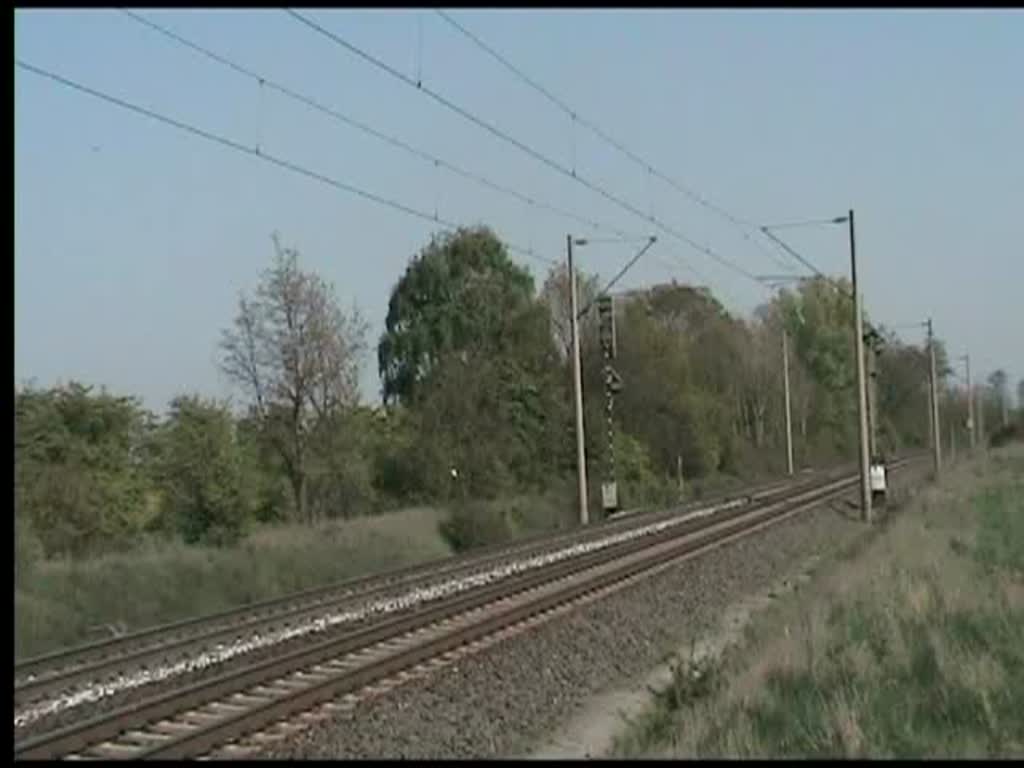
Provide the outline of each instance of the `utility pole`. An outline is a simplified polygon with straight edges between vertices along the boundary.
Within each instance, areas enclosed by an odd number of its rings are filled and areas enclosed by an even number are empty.
[[[932,321],[930,317],[927,321],[929,360],[929,370],[932,430],[933,438],[933,457],[935,474],[937,479],[941,469],[941,436],[939,419],[937,382]]]
[[[929,368],[927,387],[926,385],[927,416],[929,447],[934,445],[935,438],[934,421],[932,415],[933,411],[932,402],[931,377]]]
[[[851,208],[849,212],[849,232],[854,315],[855,357],[857,369],[858,411],[860,446],[861,506],[865,521],[870,523],[872,519],[871,497],[869,477],[869,455],[866,392],[862,308],[861,296],[858,290],[856,262],[854,212]]]
[[[586,465],[584,440],[583,404],[579,334],[577,310],[577,283],[573,260],[573,236],[567,235],[567,260],[570,291],[573,390],[575,414],[577,458],[578,492],[580,515],[580,523],[584,525],[588,524],[588,507]]]
[[[786,438],[787,460],[787,472],[791,477],[794,473],[793,446],[792,441],[791,408],[788,356],[788,334],[784,326],[782,332],[783,377],[785,404],[785,418]]]

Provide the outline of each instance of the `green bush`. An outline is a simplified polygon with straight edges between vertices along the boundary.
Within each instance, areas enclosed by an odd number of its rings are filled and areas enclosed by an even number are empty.
[[[475,500],[458,503],[452,510],[448,518],[439,523],[439,533],[454,551],[461,552],[479,547],[503,544],[520,537],[567,529],[575,524],[575,510],[568,495],[553,489],[545,494],[523,495],[506,499],[488,500]]]
[[[439,533],[454,551],[461,552],[478,547],[503,543],[512,539],[515,533],[514,526],[507,509],[498,504],[477,501],[458,503],[448,519],[442,521],[439,526]]]
[[[26,520],[15,519],[15,545],[14,549],[15,569],[15,585],[22,583],[31,577],[43,555],[43,546],[31,528],[30,523]]]
[[[998,448],[1013,442],[1024,442],[1024,422],[1020,423],[1012,423],[1000,427],[992,433],[989,439],[989,443],[992,448]]]
[[[615,451],[616,473],[618,484],[619,508],[629,508],[666,505],[678,501],[678,487],[675,482],[656,473],[649,452],[641,442],[628,434],[618,431],[615,435]],[[600,483],[596,502],[600,503]]]
[[[226,406],[194,396],[184,396],[173,399],[168,420],[160,433],[160,474],[166,512],[187,544],[202,543],[217,546],[229,545],[239,540],[252,517],[253,503],[244,472],[245,462],[238,442],[231,414]]]
[[[18,506],[48,556],[69,554],[78,557],[129,547],[150,522],[145,497],[152,485],[146,462],[149,442],[149,416],[134,398],[119,397],[73,382],[65,386],[42,391],[30,388],[15,392],[15,477],[19,492]]]

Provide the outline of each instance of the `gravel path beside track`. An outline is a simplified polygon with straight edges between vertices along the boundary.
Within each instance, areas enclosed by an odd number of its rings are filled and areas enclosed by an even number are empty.
[[[713,628],[727,605],[783,576],[813,553],[826,558],[868,530],[853,518],[857,511],[837,502],[774,526],[769,530],[681,564],[541,626],[458,661],[425,678],[412,680],[399,688],[266,748],[262,757],[303,759],[501,757],[526,754],[598,692],[643,676],[670,651]],[[920,479],[922,470],[914,468],[893,483],[896,491]]]

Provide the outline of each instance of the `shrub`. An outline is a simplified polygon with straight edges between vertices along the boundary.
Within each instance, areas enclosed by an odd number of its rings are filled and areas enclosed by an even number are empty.
[[[186,543],[203,543],[222,546],[236,542],[242,535],[250,519],[253,506],[243,473],[244,461],[236,438],[232,416],[225,406],[196,397],[186,396],[172,400],[170,417],[161,434],[161,480],[167,512]]]
[[[568,495],[555,489],[543,494],[523,495],[505,499],[467,501],[456,504],[448,518],[439,523],[439,530],[443,538],[454,551],[461,552],[478,547],[502,544],[519,537],[567,529],[576,524],[575,510]]]
[[[450,517],[439,524],[439,530],[442,536],[455,552],[461,552],[478,547],[503,543],[514,537],[514,527],[507,508],[500,504],[476,501],[458,503],[451,513]]]

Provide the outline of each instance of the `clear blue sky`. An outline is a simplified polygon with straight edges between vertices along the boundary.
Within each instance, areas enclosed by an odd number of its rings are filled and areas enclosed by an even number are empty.
[[[769,223],[857,212],[860,275],[870,316],[897,327],[931,316],[953,355],[969,350],[976,375],[1003,366],[1014,385],[1024,374],[1024,265],[1020,230],[1024,187],[1024,14],[1019,12],[695,11],[458,11],[451,14],[587,117],[662,170],[747,220]],[[367,400],[379,397],[375,353],[390,290],[410,258],[430,237],[431,224],[309,181],[15,69],[15,376],[48,385],[72,377],[140,396],[157,411],[177,392],[229,393],[216,367],[218,332],[231,322],[240,290],[250,291],[272,255],[271,231],[301,250],[303,263],[332,281],[345,305],[358,304],[372,324],[362,379]],[[460,222],[491,224],[505,239],[561,258],[566,232],[588,234],[575,224],[459,179],[294,103],[155,34],[115,10],[16,12],[16,55],[29,62],[281,156],[354,185]],[[429,152],[607,225],[646,235],[651,226],[538,163],[277,11],[178,11],[143,13],[225,56]],[[581,128],[428,10],[364,12],[318,10],[309,13],[323,25],[541,150],[593,179],[759,275],[780,269],[726,222],[656,180]],[[660,231],[660,241],[623,282],[630,287],[692,277],[679,261],[694,265],[731,309],[748,313],[767,293]],[[779,233],[831,274],[848,274],[846,232],[834,227]],[[582,266],[608,279],[631,254],[628,247],[603,245],[579,251]],[[517,256],[542,282],[545,267]]]

